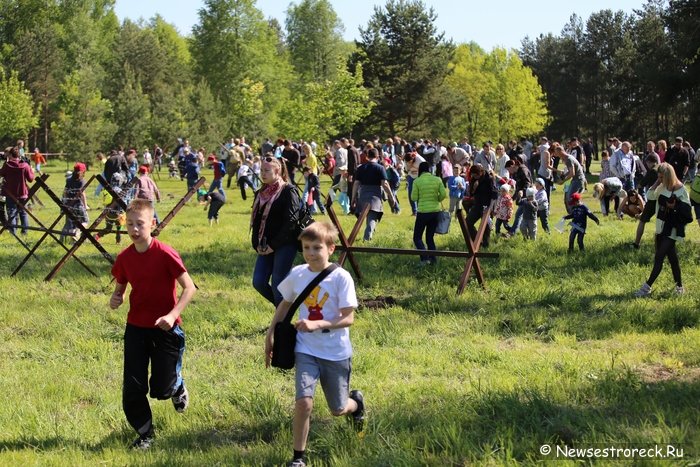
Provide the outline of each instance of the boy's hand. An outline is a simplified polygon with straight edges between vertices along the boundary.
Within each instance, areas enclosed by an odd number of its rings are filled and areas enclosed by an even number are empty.
[[[306,319],[302,319],[304,320],[299,320],[295,323],[295,327],[297,331],[304,332],[312,332],[316,330],[321,329],[321,321],[313,321]]]
[[[271,363],[273,344],[273,332],[268,331],[266,335],[265,343],[264,347],[265,361],[265,368],[269,368]]]
[[[176,319],[169,314],[161,317],[156,320],[155,325],[161,329],[165,331],[169,331],[174,327]]]
[[[123,295],[115,292],[111,295],[110,300],[110,308],[113,309],[117,309],[123,302]]]

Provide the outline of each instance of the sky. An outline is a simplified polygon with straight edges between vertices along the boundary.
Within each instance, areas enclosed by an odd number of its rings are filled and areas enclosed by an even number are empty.
[[[436,25],[439,32],[445,32],[445,37],[459,43],[475,42],[488,51],[495,47],[519,49],[525,36],[536,37],[541,33],[559,34],[574,12],[585,20],[594,12],[608,8],[632,13],[633,9],[641,9],[645,0],[588,0],[584,1],[572,0],[423,0],[426,5],[433,8],[437,15]],[[128,18],[135,20],[142,18],[148,20],[158,12],[167,22],[175,25],[181,34],[189,35],[193,25],[199,21],[197,11],[205,4],[202,0],[116,0],[115,10],[120,20]],[[345,27],[344,39],[349,40],[359,39],[358,28],[366,23],[373,13],[375,5],[384,6],[387,2],[374,0],[329,0]],[[277,18],[284,26],[285,13],[290,3],[300,3],[286,0],[257,0],[257,6],[265,16]]]

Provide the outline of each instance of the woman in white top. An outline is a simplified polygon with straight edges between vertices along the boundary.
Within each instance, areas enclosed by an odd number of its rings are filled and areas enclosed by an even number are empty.
[[[506,162],[510,159],[506,153],[503,145],[499,143],[496,147],[496,165],[499,178],[505,178],[509,177],[509,173],[505,166]]]
[[[658,169],[658,180],[649,190],[654,192],[657,200],[656,207],[656,235],[654,264],[649,278],[634,295],[638,297],[648,296],[651,292],[651,287],[661,271],[664,259],[668,258],[676,285],[675,292],[682,295],[685,291],[682,282],[679,259],[676,249],[676,242],[683,241],[685,234],[685,226],[692,221],[692,215],[689,195],[682,182],[678,180],[673,167],[667,163],[661,163]]]

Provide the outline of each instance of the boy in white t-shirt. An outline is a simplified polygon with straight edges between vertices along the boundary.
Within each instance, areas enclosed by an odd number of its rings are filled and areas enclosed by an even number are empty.
[[[293,423],[293,457],[288,466],[305,467],[305,451],[316,384],[320,381],[331,413],[335,416],[348,415],[357,429],[361,430],[364,418],[364,405],[363,394],[357,390],[349,391],[352,349],[349,337],[349,327],[353,322],[357,301],[353,279],[347,271],[339,267],[320,282],[299,307],[299,318],[294,325],[298,331],[295,351],[296,381],[296,398]],[[331,264],[329,260],[338,239],[338,232],[329,222],[314,222],[299,235],[306,264],[294,267],[287,277],[277,286],[284,299],[278,306],[266,336],[265,347],[266,366],[270,365],[272,354],[274,329],[276,324],[284,319],[293,301],[318,274]]]

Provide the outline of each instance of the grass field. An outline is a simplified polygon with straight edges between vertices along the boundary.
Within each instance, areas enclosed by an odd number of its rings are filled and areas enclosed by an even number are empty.
[[[442,259],[437,267],[418,268],[418,258],[358,255],[366,280],[357,286],[360,300],[391,295],[397,305],[383,309],[359,308],[351,333],[355,351],[352,386],[364,390],[369,416],[364,432],[357,436],[344,420],[332,418],[319,392],[311,427],[308,452],[311,465],[354,466],[433,466],[531,464],[553,459],[542,454],[541,446],[644,448],[669,444],[683,449],[684,463],[700,462],[700,312],[698,308],[700,237],[696,223],[689,225],[687,241],[679,247],[687,295],[674,296],[670,268],[666,265],[649,299],[631,298],[651,270],[653,225],[649,225],[640,251],[628,247],[637,224],[605,217],[599,226],[589,224],[586,254],[566,255],[567,235],[540,233],[536,242],[526,242],[520,237],[498,241],[488,250],[500,253],[500,259],[483,259],[487,291],[471,280],[462,296],[454,295],[464,260]],[[189,203],[160,237],[178,249],[200,290],[183,316],[188,345],[183,371],[191,396],[191,406],[184,415],[177,414],[169,402],[152,401],[158,440],[150,452],[130,452],[126,447],[133,437],[121,410],[122,337],[127,307],[112,312],[107,305],[112,290],[107,262],[87,243],[78,255],[101,275],[94,279],[72,260],[51,283],[42,280],[63,251],[51,241],[14,279],[9,275],[26,252],[5,232],[0,241],[0,466],[50,465],[283,465],[290,457],[294,376],[263,368],[263,337],[273,311],[250,286],[254,254],[249,243],[250,198],[245,204],[232,188],[219,225],[209,228],[203,208]],[[412,248],[412,220],[402,185],[402,215],[385,214],[372,245]],[[157,180],[166,199],[157,209],[162,217],[185,191],[184,181]],[[449,235],[437,237],[439,249],[465,249],[456,224]],[[50,184],[60,192],[65,166],[49,166]],[[563,215],[562,188],[555,192],[552,225]],[[58,213],[48,205],[34,212],[46,223]],[[115,256],[120,248],[109,235],[101,243]],[[588,192],[583,199],[598,215],[600,210]],[[341,217],[348,232],[355,218]],[[33,231],[27,239],[33,244],[41,235]],[[644,462],[667,465],[664,460],[654,459]],[[89,204],[99,207],[90,190]]]

